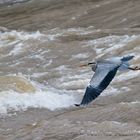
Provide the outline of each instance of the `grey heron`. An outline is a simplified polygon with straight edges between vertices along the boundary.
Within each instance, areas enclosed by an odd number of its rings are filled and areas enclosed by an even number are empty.
[[[95,72],[91,80],[89,85],[87,87],[84,95],[82,100],[80,104],[74,104],[77,106],[83,105],[83,106],[88,104],[95,99],[102,93],[104,89],[106,89],[115,76],[118,70],[140,70],[140,68],[138,66],[134,67],[130,67],[129,65],[129,61],[135,56],[130,55],[132,56],[116,57],[109,59],[99,60],[95,62],[89,63],[86,65],[81,65],[84,66],[91,66],[92,70]]]

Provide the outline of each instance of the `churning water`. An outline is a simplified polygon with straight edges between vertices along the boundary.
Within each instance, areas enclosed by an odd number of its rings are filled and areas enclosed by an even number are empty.
[[[115,140],[128,138],[139,140],[140,134],[140,129],[139,125],[140,121],[140,100],[139,89],[140,79],[139,81],[140,71],[134,71],[118,72],[112,83],[109,86],[101,95],[98,99],[85,108],[75,108],[74,104],[80,102],[87,86],[93,74],[90,68],[81,68],[78,66],[102,58],[107,58],[116,56],[131,55],[136,55],[131,62],[131,66],[139,65],[140,53],[140,36],[139,29],[135,28],[138,24],[131,22],[133,29],[125,28],[124,22],[129,22],[125,14],[130,10],[132,14],[133,9],[129,8],[132,3],[125,4],[127,10],[123,13],[118,15],[112,11],[106,13],[101,7],[108,8],[112,7],[117,3],[121,7],[124,3],[120,0],[94,2],[90,1],[86,3],[82,0],[76,3],[74,0],[68,2],[61,0],[56,2],[55,0],[47,1],[42,0],[39,2],[35,0],[31,1],[16,1],[4,0],[0,2],[0,91],[0,139],[20,140],[30,139],[39,140],[58,139],[62,140],[71,139],[76,140],[87,139],[98,139]],[[95,25],[91,24],[92,18],[96,20]],[[104,21],[104,28],[102,28],[101,21]],[[98,16],[94,15],[94,9]],[[108,16],[105,19],[102,14]],[[117,27],[121,26],[121,28],[112,28]],[[111,12],[114,16],[110,16]],[[109,21],[113,18],[112,22]]]
[[[77,101],[77,94],[82,93],[81,97],[84,92],[84,90],[90,79],[93,74],[90,69],[81,69],[77,67],[81,63],[86,63],[87,61],[91,61],[98,58],[116,56],[116,53],[123,50],[123,55],[127,54],[131,54],[135,55],[135,58],[133,64],[137,64],[139,57],[139,42],[136,42],[140,39],[140,35],[126,35],[118,36],[112,35],[96,39],[85,41],[81,41],[79,46],[73,51],[73,46],[68,46],[62,42],[62,38],[69,38],[75,35],[81,36],[89,33],[96,32],[96,30],[89,28],[84,29],[84,28],[72,28],[63,30],[57,29],[43,33],[38,31],[34,32],[27,32],[21,31],[11,30],[4,32],[0,32],[1,65],[1,90],[0,103],[1,109],[0,113],[7,113],[7,110],[22,110],[33,107],[34,108],[45,108],[52,109],[64,107],[68,107],[79,101]],[[130,71],[118,74],[115,79],[113,83],[103,94],[104,95],[115,94],[132,90],[126,85],[120,88],[112,87],[121,82],[127,81],[134,78],[138,77],[140,73],[139,71],[136,72]],[[86,52],[83,52],[82,49],[86,49]],[[9,83],[6,83],[8,79]],[[80,42],[75,42],[77,44]],[[134,46],[132,45],[138,43]],[[21,82],[19,86],[17,85]],[[57,47],[57,43],[59,44]],[[66,51],[63,49],[67,49]]]

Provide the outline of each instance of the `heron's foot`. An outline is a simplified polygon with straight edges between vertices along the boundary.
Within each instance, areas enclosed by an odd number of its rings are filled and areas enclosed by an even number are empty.
[[[136,66],[135,65],[134,70],[140,70],[140,67]]]
[[[140,67],[136,66],[132,68],[130,68],[128,69],[135,70],[140,70]]]

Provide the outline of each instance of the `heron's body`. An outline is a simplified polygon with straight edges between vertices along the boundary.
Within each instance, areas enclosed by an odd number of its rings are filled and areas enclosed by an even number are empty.
[[[81,103],[79,104],[82,105],[86,105],[99,96],[103,90],[107,88],[107,87],[113,79],[119,69],[120,71],[125,70],[126,70],[130,69],[128,61],[129,61],[135,56],[126,56],[124,57],[115,57],[110,59],[100,60],[95,63],[89,63],[89,65],[92,65],[92,70],[96,72],[95,73],[92,78],[90,82],[90,84],[86,89],[86,91]],[[135,69],[130,68],[133,70]]]

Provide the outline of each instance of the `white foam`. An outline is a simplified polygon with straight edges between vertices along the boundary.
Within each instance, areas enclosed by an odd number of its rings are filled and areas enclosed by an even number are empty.
[[[75,103],[75,100],[73,96],[72,95],[68,95],[62,92],[63,93],[61,93],[57,91],[57,93],[53,91],[38,91],[35,93],[30,94],[26,93],[24,94],[20,94],[16,92],[12,91],[4,91],[0,93],[0,114],[5,114],[9,111],[13,110],[14,111],[27,110],[29,108],[46,108],[51,110],[55,110],[56,109],[69,107]]]
[[[136,106],[140,106],[140,101],[136,100],[138,101],[126,102],[122,102],[119,104],[124,105],[135,107]]]
[[[86,53],[81,54],[80,52],[80,54],[72,55],[72,59],[85,59],[89,57],[90,56]]]
[[[42,72],[40,73],[34,73],[33,72],[32,77],[37,78],[44,76],[49,73],[47,72]]]
[[[57,39],[57,37],[63,36],[74,35],[72,34],[77,35],[84,35],[89,34],[98,30],[95,30],[93,26],[90,26],[86,28],[78,27],[80,28],[73,28],[63,29],[57,28],[50,30],[49,35],[50,33],[50,37],[52,37],[52,40]],[[73,17],[70,19],[74,20],[78,17]],[[91,30],[92,29],[94,30]]]
[[[128,43],[135,39],[136,39],[137,36],[132,35],[134,36],[130,36],[124,35],[126,36],[120,36],[120,40],[118,42],[114,41],[114,42],[109,44],[109,48],[104,51],[104,53],[108,53],[113,51],[114,53],[115,51],[116,50],[123,47]]]
[[[18,44],[10,51],[9,55],[16,55],[20,53],[21,52],[22,52],[23,45],[24,44],[20,43]]]
[[[80,89],[84,89],[87,84],[88,84],[89,80],[85,79],[87,80],[79,80],[81,79],[77,80],[79,79],[71,81],[65,82],[64,82],[58,86],[61,86],[59,87],[69,90],[73,90],[76,89],[74,90]]]
[[[56,67],[55,70],[62,72],[66,70],[68,70],[68,68],[64,65],[63,65]]]
[[[19,31],[13,30],[9,31],[9,30],[5,32],[0,32],[0,47],[16,44],[21,43],[21,42],[24,43],[29,40],[40,41],[38,42],[42,41],[41,42],[54,40],[58,35],[59,34],[44,34],[39,32],[41,31],[31,32]]]
[[[38,40],[42,38],[43,37],[45,37],[45,35],[40,33],[39,31],[35,32],[27,32],[21,31],[11,30],[13,31],[3,32],[5,33],[0,33],[1,37],[0,38],[1,41],[7,41],[6,44],[8,41],[12,42],[16,40],[21,41],[25,41],[29,39],[37,39]]]
[[[140,71],[134,71],[136,72],[132,71],[127,71],[129,72],[125,72],[121,73],[118,77],[117,75],[114,80],[116,81],[114,82],[119,82],[124,81],[137,77],[139,74],[140,76]]]
[[[28,48],[30,48],[34,46],[39,45],[42,43],[52,41],[54,37],[52,37],[56,35],[53,35],[45,34],[38,32],[40,31],[32,32],[28,32],[12,30],[10,32],[9,30],[5,32],[0,32],[0,48],[7,49],[5,48],[10,47],[9,52],[7,51],[6,50],[7,54],[4,53],[2,56],[6,57],[7,56],[11,56],[20,55],[20,54],[28,51]],[[43,51],[43,53],[42,52],[41,48],[39,51],[38,49],[38,53],[41,53],[37,56],[33,55],[33,57],[37,57],[42,60],[43,60],[43,57],[40,55],[44,55],[42,54],[45,53],[49,51],[50,50],[47,50]],[[32,56],[31,54],[30,58]]]
[[[93,46],[93,48],[97,54],[98,55],[97,59],[100,55],[100,57],[105,54],[107,53],[111,53],[112,55],[113,51],[115,54],[115,50],[117,50],[123,47],[128,43],[134,40],[140,36],[133,35],[131,36],[126,35],[120,36],[111,35],[113,36],[109,36],[97,39],[91,40],[86,43],[86,46]]]
[[[76,16],[75,18],[74,16],[70,19],[75,20],[76,20]]]
[[[114,95],[118,95],[116,94],[127,92],[131,90],[127,87],[115,88],[111,86],[110,86],[104,91],[103,92],[101,95],[102,96]]]
[[[62,90],[55,89],[49,86],[47,88],[43,85],[30,80],[31,79],[28,79],[35,88],[36,86],[36,92],[34,93],[19,93],[15,91],[9,89],[9,91],[1,91],[0,94],[0,115],[2,114],[6,115],[10,111],[23,111],[28,109],[29,108],[45,108],[53,111],[53,110],[62,108],[66,108],[71,106],[75,104],[73,103],[76,103],[75,99],[76,99],[73,95],[73,93]],[[19,77],[25,78],[25,76],[24,75],[19,73],[18,76]],[[35,76],[43,76],[39,74],[36,75],[35,73]],[[15,76],[17,76],[16,73]],[[13,74],[12,75],[13,77]]]
[[[120,93],[120,90],[111,86],[105,90],[101,95],[102,96],[108,96],[108,95]]]
[[[27,0],[0,0],[0,4],[9,3],[14,3],[12,4],[17,3],[18,3],[26,1]]]

